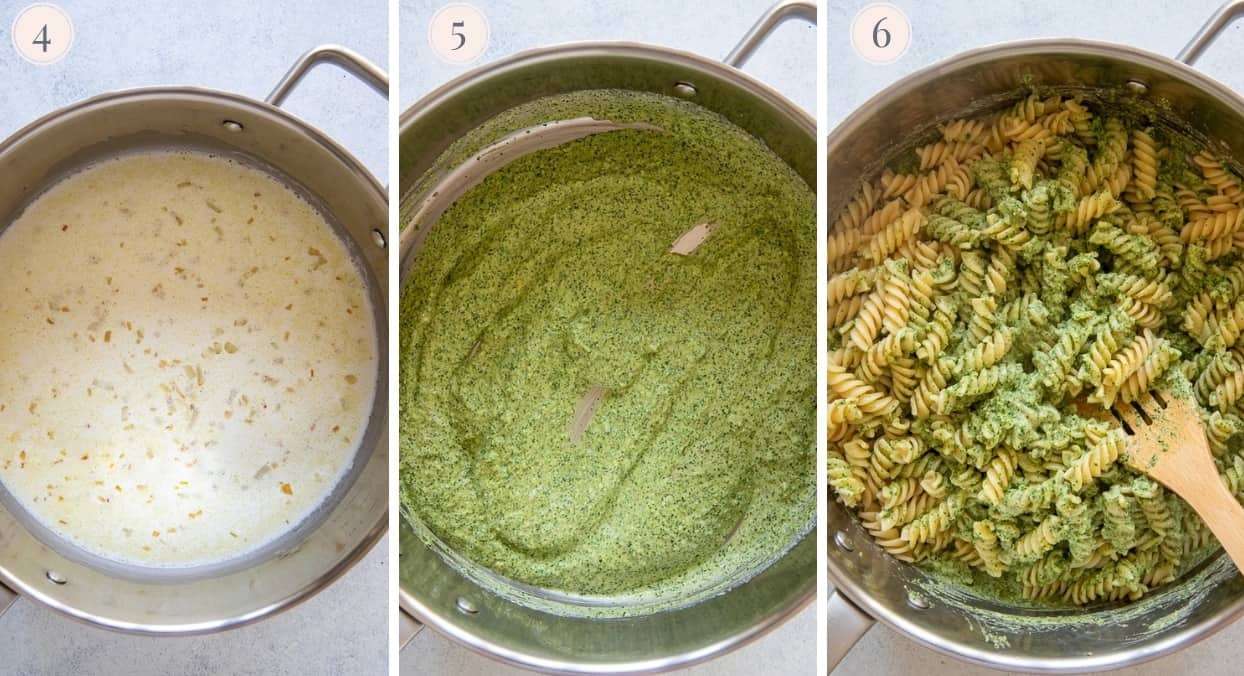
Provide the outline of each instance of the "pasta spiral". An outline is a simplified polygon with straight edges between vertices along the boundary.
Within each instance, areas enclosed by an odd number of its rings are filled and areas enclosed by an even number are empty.
[[[991,213],[987,218],[987,226],[982,230],[982,234],[1011,249],[1018,249],[1029,243],[1032,239],[1032,235],[1020,224],[1010,222]]]
[[[1001,553],[996,534],[992,522],[986,520],[973,522],[973,541],[986,573],[992,577],[1001,577],[1004,567],[1001,558]]]
[[[837,452],[831,449],[827,455],[827,475],[829,484],[846,506],[853,507],[858,506],[865,491],[864,484],[855,474],[844,458]]]
[[[830,391],[841,398],[854,400],[857,407],[866,415],[883,415],[893,411],[898,405],[898,401],[892,397],[880,392],[854,377],[841,366],[831,364],[827,370],[827,381]]]
[[[1001,384],[1019,375],[1022,371],[1022,367],[1017,364],[1001,364],[973,374],[966,374],[942,392],[939,398],[938,413],[950,413],[962,408],[968,400],[991,392],[998,388]]]
[[[861,524],[879,546],[892,556],[901,561],[910,562],[916,561],[915,553],[910,543],[900,537],[898,529],[893,527],[883,528],[880,521],[880,513],[873,511],[867,511],[859,514]]]
[[[1103,369],[1100,382],[1096,391],[1088,397],[1089,402],[1099,403],[1106,407],[1112,406],[1124,382],[1136,372],[1157,346],[1157,339],[1150,329],[1145,329],[1143,334],[1134,338],[1129,344],[1112,357]]]
[[[977,158],[985,151],[984,145],[966,141],[943,141],[916,148],[915,152],[920,161],[919,170],[925,171],[950,161],[961,163]]]
[[[1044,155],[1046,150],[1046,142],[1044,138],[1033,138],[1019,143],[1014,151],[1010,171],[1010,179],[1012,183],[1025,189],[1031,189],[1033,185],[1033,180],[1037,164]]]
[[[1157,274],[1161,257],[1157,245],[1147,237],[1129,234],[1103,221],[1099,221],[1093,229],[1089,237],[1091,243],[1100,245],[1115,256],[1117,266],[1125,266],[1124,269],[1129,271],[1135,269],[1147,275]]]
[[[1073,211],[1060,214],[1058,220],[1059,224],[1068,227],[1073,234],[1083,234],[1093,221],[1118,210],[1123,206],[1108,190],[1102,190],[1086,196],[1079,201]]]
[[[852,296],[830,307],[828,313],[828,321],[834,325],[838,325],[848,321],[856,317],[859,313],[863,304],[863,297],[859,296]]]
[[[827,407],[828,413],[828,419],[831,424],[843,424],[859,422],[863,417],[863,413],[859,408],[857,403],[852,399],[840,399],[833,402]]]
[[[903,244],[912,239],[924,225],[926,221],[925,215],[919,209],[909,209],[897,219],[875,235],[866,246],[867,255],[875,265],[885,259]]]
[[[1218,411],[1213,411],[1203,417],[1208,440],[1213,455],[1220,458],[1226,455],[1229,449],[1228,442],[1234,435],[1244,432],[1244,422],[1235,414],[1225,414]]]
[[[943,474],[937,470],[929,469],[922,477],[920,481],[920,485],[923,490],[935,499],[944,499],[948,493],[948,487],[947,482]]]
[[[882,293],[881,322],[883,328],[888,332],[892,333],[901,329],[906,323],[909,316],[911,298],[909,292],[909,280],[906,273],[906,265],[887,260],[885,267],[887,273],[882,282],[881,289]]]
[[[1062,474],[1062,478],[1068,482],[1074,490],[1080,490],[1112,465],[1118,458],[1123,449],[1125,442],[1125,438],[1122,430],[1115,429],[1092,445],[1084,454],[1070,465]]]
[[[1244,201],[1244,192],[1242,192],[1240,182],[1228,172],[1219,162],[1206,152],[1201,152],[1193,158],[1193,161],[1203,174],[1205,181],[1211,185],[1218,193],[1227,197],[1234,203],[1239,204]]]
[[[927,494],[920,493],[911,500],[904,502],[900,502],[887,509],[883,509],[880,515],[880,524],[884,529],[901,528],[931,510],[938,502]],[[910,542],[909,538],[902,536],[901,531],[899,537],[906,541]]]
[[[1118,391],[1118,397],[1123,401],[1128,402],[1135,401],[1151,389],[1153,383],[1164,374],[1173,365],[1180,355],[1179,351],[1171,347],[1170,343],[1164,340],[1160,340],[1153,351],[1146,356],[1145,360],[1137,370],[1123,382]]]
[[[953,301],[947,299],[937,301],[935,308],[930,321],[926,326],[924,339],[920,341],[916,349],[916,356],[927,363],[931,362],[940,355],[949,342],[956,314]]]
[[[909,502],[923,490],[918,479],[909,477],[907,478],[900,478],[882,487],[879,497],[883,508],[890,509],[901,503]]]
[[[1132,137],[1133,157],[1133,174],[1135,178],[1137,195],[1142,200],[1151,200],[1156,194],[1158,164],[1155,144],[1150,129],[1138,129],[1133,131]]]
[[[1014,473],[1016,465],[1016,457],[1014,453],[1002,448],[986,468],[986,475],[979,496],[981,501],[991,505],[996,505],[1001,501],[1003,492],[1009,483]]]
[[[1180,233],[1181,240],[1185,242],[1200,240],[1215,240],[1232,236],[1244,227],[1244,209],[1234,209],[1230,211],[1208,214],[1187,224]]]
[[[1228,374],[1209,396],[1208,403],[1220,412],[1224,413],[1233,408],[1235,404],[1244,394],[1244,369],[1237,368]]]
[[[987,335],[976,345],[961,356],[957,365],[957,370],[961,372],[979,371],[998,363],[1004,358],[1010,349],[1014,338],[1014,333],[1012,329],[1004,326]]]
[[[834,223],[831,232],[841,232],[859,229],[863,224],[864,220],[871,214],[881,196],[871,183],[866,182],[861,187],[858,193],[847,205]]]
[[[1127,551],[1135,547],[1137,531],[1130,498],[1122,493],[1117,485],[1105,493],[1102,497],[1102,506],[1103,521],[1102,536],[1117,551]]]
[[[980,246],[983,235],[979,230],[952,218],[935,213],[928,221],[927,232],[934,238],[963,249],[970,249]]]
[[[946,124],[941,127],[943,139],[946,143],[977,141],[983,141],[986,133],[986,126],[981,120],[959,119]]]
[[[1033,561],[1048,551],[1061,540],[1058,532],[1061,525],[1062,517],[1055,515],[1051,515],[1041,522],[1036,528],[1022,536],[1016,543],[1014,553],[1016,562]]]
[[[961,500],[957,495],[941,502],[936,506],[905,525],[901,531],[900,537],[915,546],[931,540],[936,536],[950,528],[961,508]]]
[[[954,362],[949,359],[941,359],[936,362],[925,372],[910,399],[910,408],[914,416],[928,417],[934,413],[941,404],[940,394],[945,388],[954,369]]]

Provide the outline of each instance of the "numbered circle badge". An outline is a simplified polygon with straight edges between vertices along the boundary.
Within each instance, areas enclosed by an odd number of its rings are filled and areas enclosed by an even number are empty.
[[[856,16],[851,26],[851,43],[854,50],[862,59],[875,64],[889,64],[895,62],[904,55],[911,43],[911,24],[905,13],[894,5],[883,3],[866,6]]]
[[[11,35],[14,46],[22,57],[33,64],[44,65],[55,63],[65,56],[73,44],[74,32],[72,23],[68,15],[59,7],[49,4],[40,3],[28,6],[20,12],[14,20]]]
[[[429,41],[432,49],[443,61],[454,64],[464,64],[472,62],[484,53],[489,43],[489,27],[485,16],[477,9],[471,5],[455,3],[443,7],[434,14],[429,26]]]

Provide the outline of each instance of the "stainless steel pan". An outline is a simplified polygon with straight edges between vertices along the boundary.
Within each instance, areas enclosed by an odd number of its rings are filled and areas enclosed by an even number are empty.
[[[0,506],[0,613],[14,598],[13,591],[81,620],[119,630],[153,634],[207,633],[251,622],[291,606],[329,584],[365,554],[387,527],[387,364],[385,320],[387,291],[386,237],[387,201],[384,189],[349,153],[317,130],[278,107],[311,68],[320,63],[335,63],[387,96],[387,76],[351,50],[326,45],[304,54],[264,102],[225,92],[187,87],[142,88],[106,94],[63,108],[28,125],[0,145],[0,228],[31,198],[66,173],[94,159],[139,146],[192,147],[224,151],[267,171],[314,202],[332,221],[365,270],[375,312],[380,356],[376,378],[377,395],[354,469],[317,513],[265,549],[215,568],[157,576],[152,569],[135,570],[93,559],[33,530],[29,521],[9,504]]]
[[[828,664],[832,670],[876,619],[927,647],[969,662],[1011,671],[1064,673],[1117,668],[1165,655],[1213,634],[1244,613],[1244,580],[1224,554],[1215,556],[1179,580],[1134,604],[1085,610],[1037,610],[1014,607],[938,584],[920,569],[888,557],[838,503],[830,499],[826,524],[829,577],[836,588],[828,597]],[[1121,96],[1154,104],[1164,126],[1200,138],[1222,154],[1244,159],[1244,98],[1189,66],[1235,17],[1244,15],[1244,0],[1234,0],[1219,10],[1175,60],[1126,46],[1077,40],[1043,40],[1007,43],[964,53],[915,73],[878,94],[842,122],[828,137],[827,213],[834,214],[846,204],[864,177],[871,177],[915,139],[951,118],[997,110],[1025,96],[1031,86],[1090,96]]]
[[[816,591],[815,529],[780,560],[729,592],[682,609],[623,619],[596,620],[539,611],[483,590],[420,538],[405,519],[400,527],[400,606],[419,620],[470,649],[516,665],[550,672],[619,673],[662,671],[709,659],[754,639],[793,615],[811,600]],[[657,46],[623,43],[579,43],[526,52],[479,68],[430,93],[401,117],[400,162],[403,226],[400,259],[402,279],[418,257],[422,236],[435,222],[406,222],[437,182],[419,183],[421,176],[444,169],[433,164],[452,142],[499,113],[540,97],[579,90],[611,88],[654,92],[684,97],[723,115],[767,144],[810,185],[816,186],[815,121],[781,95],[736,70],[760,42],[785,18],[796,16],[815,22],[816,8],[812,2],[788,1],[779,3],[757,23],[724,63]],[[408,638],[418,625],[404,621],[403,636]]]

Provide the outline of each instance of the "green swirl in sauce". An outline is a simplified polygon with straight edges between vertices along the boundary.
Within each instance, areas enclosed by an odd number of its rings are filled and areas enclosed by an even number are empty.
[[[473,140],[486,142],[540,121],[587,116],[619,122],[650,122],[665,131],[617,131],[591,136],[525,156],[491,175],[448,209],[427,238],[402,292],[400,340],[401,493],[404,509],[461,556],[515,581],[577,595],[676,598],[745,574],[782,554],[810,528],[815,516],[816,242],[814,193],[776,155],[742,130],[701,107],[657,95],[599,90],[528,103],[481,127]],[[572,444],[567,430],[580,398],[594,386],[608,390],[581,438]],[[701,222],[720,226],[690,257],[667,251],[681,234]],[[448,151],[466,157],[461,143]]]

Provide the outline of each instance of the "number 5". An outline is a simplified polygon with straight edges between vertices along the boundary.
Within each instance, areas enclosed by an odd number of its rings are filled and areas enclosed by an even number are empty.
[[[465,21],[453,21],[451,28],[451,34],[459,39],[458,45],[452,48],[451,51],[455,51],[460,49],[466,44],[466,36],[457,30],[465,27]]]

